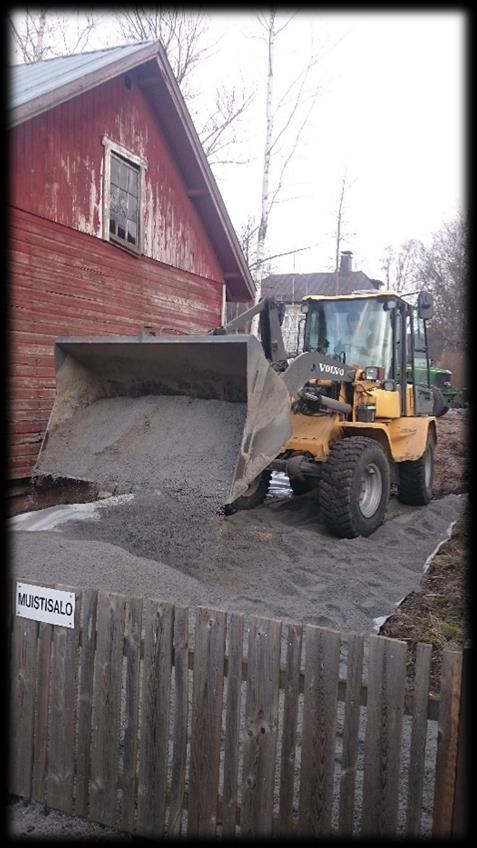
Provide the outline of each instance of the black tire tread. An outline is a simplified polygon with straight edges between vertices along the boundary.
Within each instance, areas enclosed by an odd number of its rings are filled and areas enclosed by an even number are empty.
[[[322,514],[328,529],[336,536],[340,538],[354,538],[358,535],[364,535],[357,530],[356,523],[352,514],[351,492],[355,467],[364,451],[372,446],[382,450],[379,444],[371,438],[357,436],[344,438],[335,443],[323,468],[320,484],[320,502]],[[390,486],[390,471],[388,463],[388,474],[383,481],[384,488],[386,493],[384,509],[381,509],[382,517],[378,522],[377,527],[382,522],[387,504]]]
[[[430,491],[426,488],[425,481],[425,461],[423,456],[417,460],[401,462],[398,466],[398,497],[399,501],[407,505],[412,505],[419,506],[428,504],[432,498],[432,481]],[[426,451],[431,443],[432,453],[434,450],[434,439],[430,436],[427,444]]]

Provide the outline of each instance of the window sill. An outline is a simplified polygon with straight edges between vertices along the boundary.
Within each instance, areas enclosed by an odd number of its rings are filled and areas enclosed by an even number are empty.
[[[112,245],[127,252],[130,255],[139,258],[143,255],[142,251],[138,248],[135,247],[115,238],[110,236],[108,240]]]

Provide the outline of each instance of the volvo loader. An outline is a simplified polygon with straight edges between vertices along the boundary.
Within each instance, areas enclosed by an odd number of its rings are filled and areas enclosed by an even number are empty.
[[[370,536],[383,522],[393,480],[402,503],[424,505],[432,498],[433,457],[436,438],[435,418],[431,415],[433,404],[429,375],[426,384],[416,380],[416,362],[428,361],[426,322],[432,315],[432,297],[421,291],[416,307],[392,291],[335,296],[309,296],[303,300],[302,353],[290,359],[285,351],[280,324],[281,305],[268,297],[227,325],[200,336],[160,336],[58,339],[55,346],[56,368],[56,397],[39,456],[39,474],[62,473],[55,463],[55,442],[63,424],[81,411],[83,416],[98,399],[117,397],[137,398],[146,395],[176,395],[242,404],[245,412],[239,441],[223,499],[225,512],[254,507],[266,498],[272,470],[286,472],[295,495],[317,488],[319,507],[329,531],[339,537]],[[236,331],[258,313],[260,317],[260,338]],[[69,466],[64,478],[75,478],[75,470]],[[187,445],[184,445],[184,464],[187,468]]]

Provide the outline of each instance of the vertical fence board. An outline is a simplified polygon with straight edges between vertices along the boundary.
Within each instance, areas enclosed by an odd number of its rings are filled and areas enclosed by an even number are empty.
[[[458,732],[460,705],[460,691],[462,667],[462,653],[445,650],[442,656],[441,696],[438,725],[438,739],[436,767],[432,837],[437,838],[450,838],[452,833],[452,823],[456,773]]]
[[[364,769],[362,825],[362,834],[385,837],[396,836],[399,790],[399,770],[406,671],[407,643],[379,636],[371,636],[369,642],[369,656],[367,716]]]
[[[238,791],[240,713],[242,674],[243,642],[244,622],[242,614],[230,613],[228,619],[228,661],[227,684],[227,700],[225,729],[224,762],[223,811],[223,824],[222,833],[223,837],[236,836],[236,824]]]
[[[181,833],[182,812],[184,805],[187,746],[188,700],[189,689],[188,684],[188,612],[186,608],[175,607],[174,616],[173,648],[174,656],[174,686],[175,694],[174,711],[171,785],[168,824],[167,830],[169,837],[179,837]]]
[[[53,630],[52,624],[40,623],[38,637],[38,661],[37,665],[38,671],[36,679],[34,737],[33,742],[34,749],[32,785],[32,799],[37,802],[46,805],[47,799],[48,757],[49,731],[50,672],[51,664],[51,649]]]
[[[137,765],[140,675],[140,662],[142,627],[142,598],[129,598],[127,608],[125,651],[124,744],[122,779],[122,795],[120,807],[120,828],[133,833],[135,826],[135,816],[137,781]]]
[[[150,835],[163,836],[165,829],[165,815],[168,763],[171,670],[172,662],[173,605],[145,598],[143,608],[144,638],[144,659],[142,673],[142,692],[139,755],[137,827],[138,832]]]
[[[294,623],[287,626],[287,650],[284,692],[284,706],[280,779],[279,832],[282,837],[291,834],[293,821],[293,805],[296,762],[296,741],[298,708],[300,685],[300,671],[302,644],[303,625]]]
[[[38,622],[16,616],[12,636],[12,667],[10,701],[10,714],[12,718],[10,730],[10,747],[11,755],[9,782],[10,791],[27,799],[31,799],[32,785],[34,717],[36,681]]]
[[[222,723],[226,614],[222,611],[198,609],[196,615],[191,732],[188,818],[187,836],[215,836],[217,816],[221,729]]]
[[[99,592],[97,603],[97,641],[94,668],[93,693],[91,769],[90,798],[90,817],[94,820],[112,826],[117,825],[117,796],[119,761],[120,716],[126,598],[119,595]]]
[[[413,701],[413,711],[408,782],[408,798],[406,830],[408,836],[419,836],[420,830],[424,781],[425,752],[426,746],[428,697],[432,651],[432,645],[419,643],[416,649],[415,672],[415,681]]]
[[[339,813],[339,836],[352,836],[353,823],[359,731],[364,641],[363,634],[349,633],[346,682],[345,709],[343,732],[342,772],[340,784]]]
[[[470,793],[469,778],[471,757],[469,741],[470,737],[470,723],[471,719],[470,706],[472,672],[471,661],[471,647],[465,647],[462,654],[461,687],[461,693],[458,734],[457,769],[453,811],[452,834],[453,838],[462,838],[470,835]]]
[[[75,813],[84,817],[88,816],[89,794],[89,785],[92,733],[93,676],[94,668],[94,657],[96,641],[97,590],[83,590],[81,608],[81,644],[78,689],[78,717],[76,747],[76,774]]]
[[[47,805],[69,813],[73,811],[74,765],[74,748],[77,710],[76,705],[81,596],[77,595],[75,606],[75,625],[73,629],[54,625],[52,648],[50,687],[50,717],[48,759]],[[74,600],[76,591],[58,585],[56,588],[70,592]]]
[[[248,654],[247,689],[245,716],[246,733],[243,750],[242,800],[240,830],[240,837],[269,836],[272,832],[273,800],[279,693],[281,622],[277,620],[270,620],[252,617],[250,623]]]
[[[300,833],[309,837],[316,835],[329,835],[331,831],[335,750],[340,649],[340,632],[308,625],[305,629],[305,664],[303,730],[299,821]]]

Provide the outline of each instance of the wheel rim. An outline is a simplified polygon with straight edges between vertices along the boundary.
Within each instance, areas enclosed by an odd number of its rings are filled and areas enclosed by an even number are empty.
[[[361,479],[361,489],[359,499],[359,508],[364,517],[369,518],[373,516],[377,510],[380,504],[382,496],[383,486],[382,474],[378,466],[374,463],[369,463],[364,470]]]

